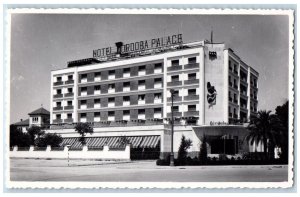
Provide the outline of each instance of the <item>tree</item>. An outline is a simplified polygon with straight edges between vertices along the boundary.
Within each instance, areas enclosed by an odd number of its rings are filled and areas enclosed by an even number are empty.
[[[29,134],[31,140],[30,145],[36,145],[36,141],[40,138],[41,134],[42,136],[45,132],[40,128],[42,127],[36,126],[32,126],[27,129],[27,133]]]
[[[16,146],[21,147],[29,147],[31,143],[31,139],[28,133],[23,133],[21,129],[19,129],[14,125],[10,125],[10,147]]]
[[[79,138],[79,142],[80,141],[82,145],[85,145],[86,144],[85,139],[86,134],[91,133],[89,134],[93,134],[93,127],[91,127],[89,123],[77,123],[77,125],[75,127],[75,131],[77,131],[81,137]]]
[[[253,145],[255,141],[257,145],[260,142],[264,143],[263,144],[265,157],[268,158],[268,152],[267,150],[269,145],[269,149],[271,150],[274,145],[278,143],[278,139],[276,135],[276,130],[277,132],[280,128],[280,123],[276,115],[272,114],[271,115],[271,111],[262,110],[258,112],[258,116],[253,119],[248,126],[248,130],[250,131],[246,137],[247,142]]]
[[[200,146],[199,160],[202,164],[206,164],[207,162],[207,143],[206,145],[207,141],[206,136],[205,134],[202,139],[201,148]]]
[[[287,162],[288,160],[288,139],[289,133],[288,135],[289,129],[288,131],[289,125],[289,102],[287,101],[281,106],[277,106],[275,110],[276,111],[275,113],[281,123],[282,127],[280,131],[278,132],[277,133],[279,140],[277,146],[281,148],[281,153],[280,158]]]
[[[63,141],[63,140],[61,136],[56,134],[57,133],[51,134],[52,133],[48,133],[39,138],[36,144],[39,147],[47,147],[45,146],[50,145],[52,147],[59,147],[61,142]]]
[[[192,141],[190,139],[186,139],[184,135],[182,135],[181,142],[178,152],[178,158],[177,158],[179,162],[179,163],[184,164],[187,158],[187,151],[190,147],[191,145],[192,147]]]

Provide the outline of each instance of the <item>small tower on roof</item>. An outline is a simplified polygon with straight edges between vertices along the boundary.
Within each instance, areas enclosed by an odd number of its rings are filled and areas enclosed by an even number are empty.
[[[34,125],[35,126],[44,126],[42,125],[49,124],[50,122],[50,112],[42,107],[38,108],[40,109],[35,110],[28,114],[29,116],[29,127],[30,127]]]

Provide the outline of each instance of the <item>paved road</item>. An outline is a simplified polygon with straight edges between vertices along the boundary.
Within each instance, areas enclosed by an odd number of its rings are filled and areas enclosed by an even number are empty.
[[[154,161],[116,162],[109,161],[105,162],[101,161],[70,161],[68,166],[68,162],[65,160],[45,160],[23,159],[11,159],[10,166],[12,181],[85,181],[114,182],[137,182],[141,181],[146,182],[278,182],[287,181],[288,177],[288,166],[200,166],[180,166],[175,167],[163,166],[156,166]]]

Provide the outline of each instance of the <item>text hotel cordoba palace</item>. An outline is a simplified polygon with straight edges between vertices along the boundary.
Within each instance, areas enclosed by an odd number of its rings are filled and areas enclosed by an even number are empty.
[[[250,146],[243,141],[247,131],[244,123],[249,122],[250,118],[257,115],[258,72],[248,65],[223,43],[213,43],[207,40],[189,43],[183,43],[182,35],[178,34],[160,38],[126,44],[117,41],[116,47],[107,47],[92,51],[93,58],[79,60],[68,62],[67,68],[51,71],[51,100],[50,117],[51,127],[47,132],[60,134],[64,139],[63,144],[81,146],[77,141],[79,136],[74,128],[74,123],[81,122],[90,122],[94,128],[94,133],[87,136],[87,147],[100,147],[106,144],[116,147],[121,138],[126,138],[136,153],[145,155],[150,158],[164,157],[170,153],[171,141],[171,128],[170,124],[171,114],[171,96],[170,89],[174,89],[173,100],[174,125],[174,147],[175,157],[179,146],[182,135],[192,140],[193,144],[189,151],[192,156],[196,156],[200,149],[201,140],[204,134],[207,138],[208,148],[208,154],[237,154],[252,151],[262,147],[256,146]]]

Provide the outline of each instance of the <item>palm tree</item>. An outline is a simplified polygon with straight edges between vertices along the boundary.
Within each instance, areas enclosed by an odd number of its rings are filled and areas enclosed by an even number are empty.
[[[82,145],[85,145],[86,144],[85,139],[86,134],[88,133],[93,134],[93,127],[90,127],[92,126],[88,123],[84,123],[78,122],[80,123],[77,123],[75,127],[75,131],[77,131],[81,137],[79,138],[79,142],[80,141]]]
[[[273,152],[272,151],[271,149],[275,147],[278,143],[279,137],[277,134],[280,129],[280,122],[275,114],[271,114],[271,111],[261,110],[260,112],[259,110],[257,117],[254,118],[250,123],[247,129],[250,131],[246,137],[247,142],[253,145],[255,141],[256,145],[260,142],[264,143],[263,144],[265,157],[268,158],[268,145],[270,150],[269,152]]]

